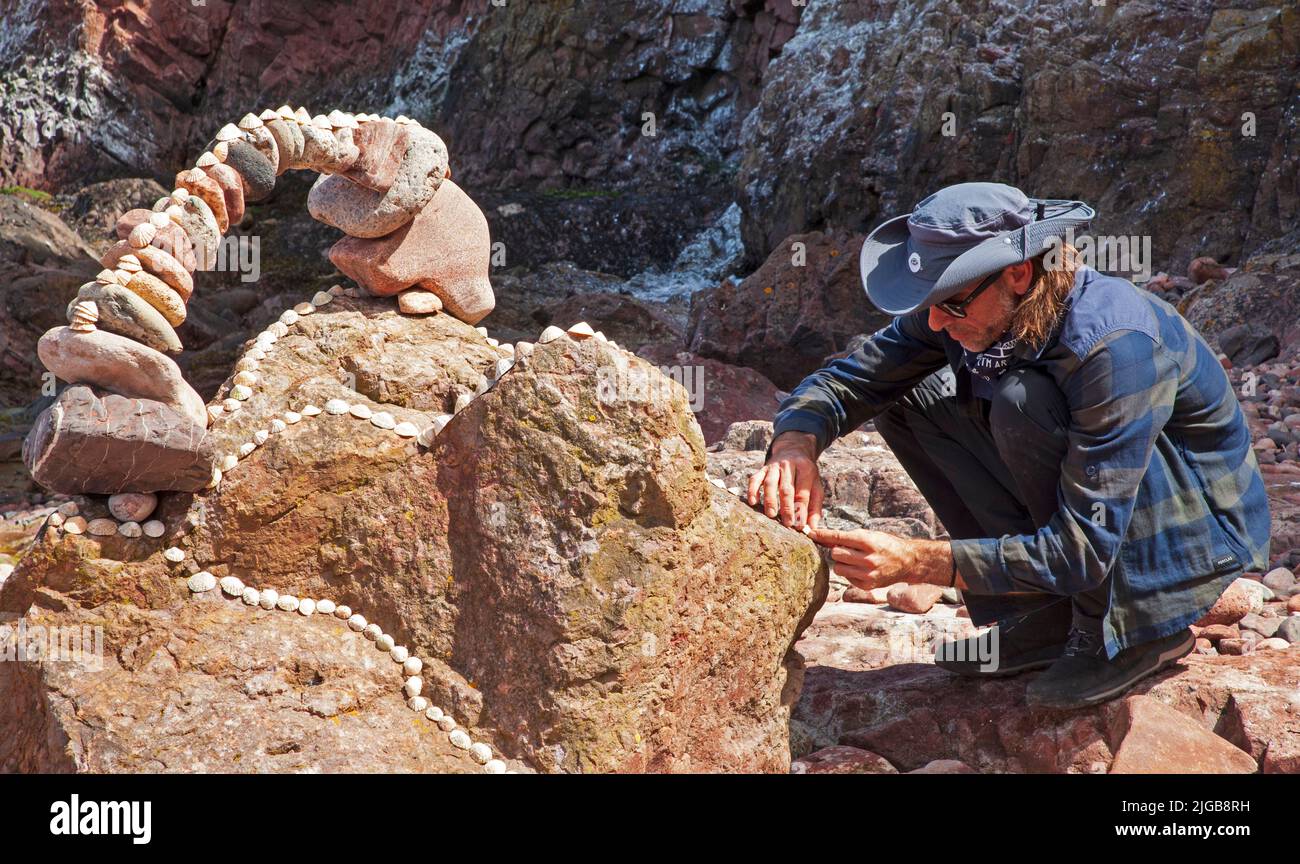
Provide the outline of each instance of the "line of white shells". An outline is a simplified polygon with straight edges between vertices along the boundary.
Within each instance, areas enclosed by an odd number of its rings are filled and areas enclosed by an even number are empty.
[[[165,526],[163,522],[153,519],[141,523],[133,521],[120,522],[111,518],[93,518],[88,520],[80,515],[78,505],[73,500],[63,503],[47,517],[47,524],[56,529],[70,535],[86,535],[104,537],[116,535],[132,539],[144,536],[151,538],[160,538],[165,532]]]
[[[328,599],[301,598],[279,592],[272,588],[259,589],[246,585],[236,576],[226,576],[219,579],[212,573],[202,570],[187,577],[187,587],[193,594],[202,594],[218,588],[226,596],[240,599],[246,606],[294,613],[307,617],[314,614],[329,615],[344,621],[350,630],[360,633],[399,665],[405,677],[402,688],[408,709],[422,714],[448,736],[449,742],[458,749],[466,750],[474,761],[483,766],[487,773],[497,774],[512,773],[502,759],[495,758],[491,746],[484,742],[474,742],[466,731],[449,715],[422,695],[424,683],[419,674],[423,669],[423,660],[411,655],[406,647],[396,645],[392,636],[345,605],[339,605]],[[184,551],[172,547],[163,554],[169,562],[178,563],[184,560]]]

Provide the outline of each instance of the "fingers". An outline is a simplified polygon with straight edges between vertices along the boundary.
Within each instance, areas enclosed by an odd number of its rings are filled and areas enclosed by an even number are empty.
[[[769,466],[765,465],[751,475],[748,486],[747,502],[751,507],[756,506],[758,502],[759,491]]]
[[[855,549],[870,551],[871,545],[863,535],[867,533],[862,529],[847,531],[823,528],[818,527],[806,533],[812,540],[820,545],[829,546],[844,546]]]
[[[763,484],[764,513],[770,518],[777,518],[779,502],[779,486],[783,469],[782,463],[775,463],[769,466]]]
[[[781,478],[778,486],[780,498],[780,511],[782,523],[788,527],[793,526],[795,519],[795,498],[794,471],[793,467],[787,462],[782,464]]]
[[[864,569],[874,569],[879,563],[875,558],[874,554],[842,546],[833,546],[831,550],[831,557],[837,564],[841,563]]]
[[[845,579],[856,587],[868,590],[877,587],[873,573],[865,569],[846,564],[836,563],[832,570],[837,575]]]
[[[815,529],[820,526],[823,497],[823,489],[819,477],[814,477],[809,492],[809,497],[806,510],[806,521],[803,523]]]

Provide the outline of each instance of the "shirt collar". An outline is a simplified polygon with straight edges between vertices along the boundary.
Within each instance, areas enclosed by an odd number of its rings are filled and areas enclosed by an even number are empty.
[[[1074,284],[1065,299],[1065,310],[1055,328],[1038,348],[1034,348],[1022,340],[1013,348],[1012,352],[1015,357],[1025,360],[1038,360],[1046,349],[1056,341],[1065,318],[1068,314],[1078,296],[1079,290],[1090,278],[1090,269],[1081,264],[1076,271]]]

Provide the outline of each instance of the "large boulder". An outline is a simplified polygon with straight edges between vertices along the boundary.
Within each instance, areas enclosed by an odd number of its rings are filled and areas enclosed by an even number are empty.
[[[203,566],[217,576],[237,575],[246,585],[346,603],[425,661],[426,693],[504,754],[544,771],[788,771],[788,716],[799,691],[800,659],[789,649],[827,589],[826,572],[811,542],[742,506],[705,479],[705,448],[684,392],[643,361],[594,339],[538,345],[467,407],[427,447],[348,414],[304,418],[274,435],[227,473],[217,489],[196,496],[163,496],[155,516],[167,525],[158,540],[62,535],[48,526],[0,594],[0,612],[69,624],[89,614],[116,623],[105,630],[106,656],[140,658],[114,667],[104,677],[70,675],[43,664],[0,664],[0,721],[16,733],[0,743],[0,767],[41,765],[74,770],[160,770],[161,763],[194,770],[240,770],[234,755],[267,769],[440,769],[441,751],[413,750],[397,726],[411,722],[367,685],[355,704],[337,693],[373,672],[355,660],[336,656],[335,622],[289,618],[290,613],[249,613],[233,599],[191,601],[183,578]],[[333,397],[384,411],[424,428],[479,383],[500,356],[472,328],[446,315],[412,318],[396,314],[391,301],[342,299],[297,322],[261,363],[253,396],[208,431],[218,453],[231,452],[276,415]],[[230,744],[211,735],[187,758],[169,755],[133,765],[115,755],[144,739],[153,724],[165,739],[184,725],[170,718],[98,725],[93,715],[30,707],[80,703],[82,687],[105,687],[123,716],[155,717],[158,695],[148,684],[166,679],[213,707],[206,717],[223,725],[251,724],[260,734],[230,733]],[[604,404],[596,396],[597,371],[607,365],[654,380],[667,397],[634,407]],[[311,718],[272,711],[277,705],[306,705],[278,666],[325,679],[337,697]],[[337,711],[356,711],[350,730],[362,739],[333,759],[328,748]],[[226,668],[221,653],[263,635],[248,675]],[[303,641],[277,640],[275,614],[309,628],[316,648],[302,659]],[[161,654],[137,646],[203,644],[165,670]],[[284,741],[303,741],[294,759],[273,759]],[[163,546],[177,546],[187,553],[183,564],[166,565]],[[273,706],[246,705],[248,695],[270,687]],[[387,673],[393,692],[402,684],[396,666]]]

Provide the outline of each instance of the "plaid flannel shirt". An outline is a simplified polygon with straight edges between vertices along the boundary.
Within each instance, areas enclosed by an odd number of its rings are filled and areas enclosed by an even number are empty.
[[[1128,281],[1080,268],[1061,323],[1039,351],[1020,344],[1009,367],[1033,366],[1050,374],[1065,395],[1071,412],[1068,449],[1061,466],[1057,514],[1034,534],[950,541],[958,569],[973,593],[1040,592],[1069,595],[1095,587],[1111,576],[1110,607],[1103,626],[1107,654],[1170,634],[1198,620],[1243,569],[1262,570],[1269,564],[1270,520],[1266,495],[1243,412],[1215,352],[1174,307]],[[816,435],[819,454],[832,440],[871,419],[946,362],[955,372],[963,412],[980,417],[960,346],[945,333],[929,330],[927,309],[894,319],[856,352],[810,375],[781,403],[774,432],[796,430]]]

